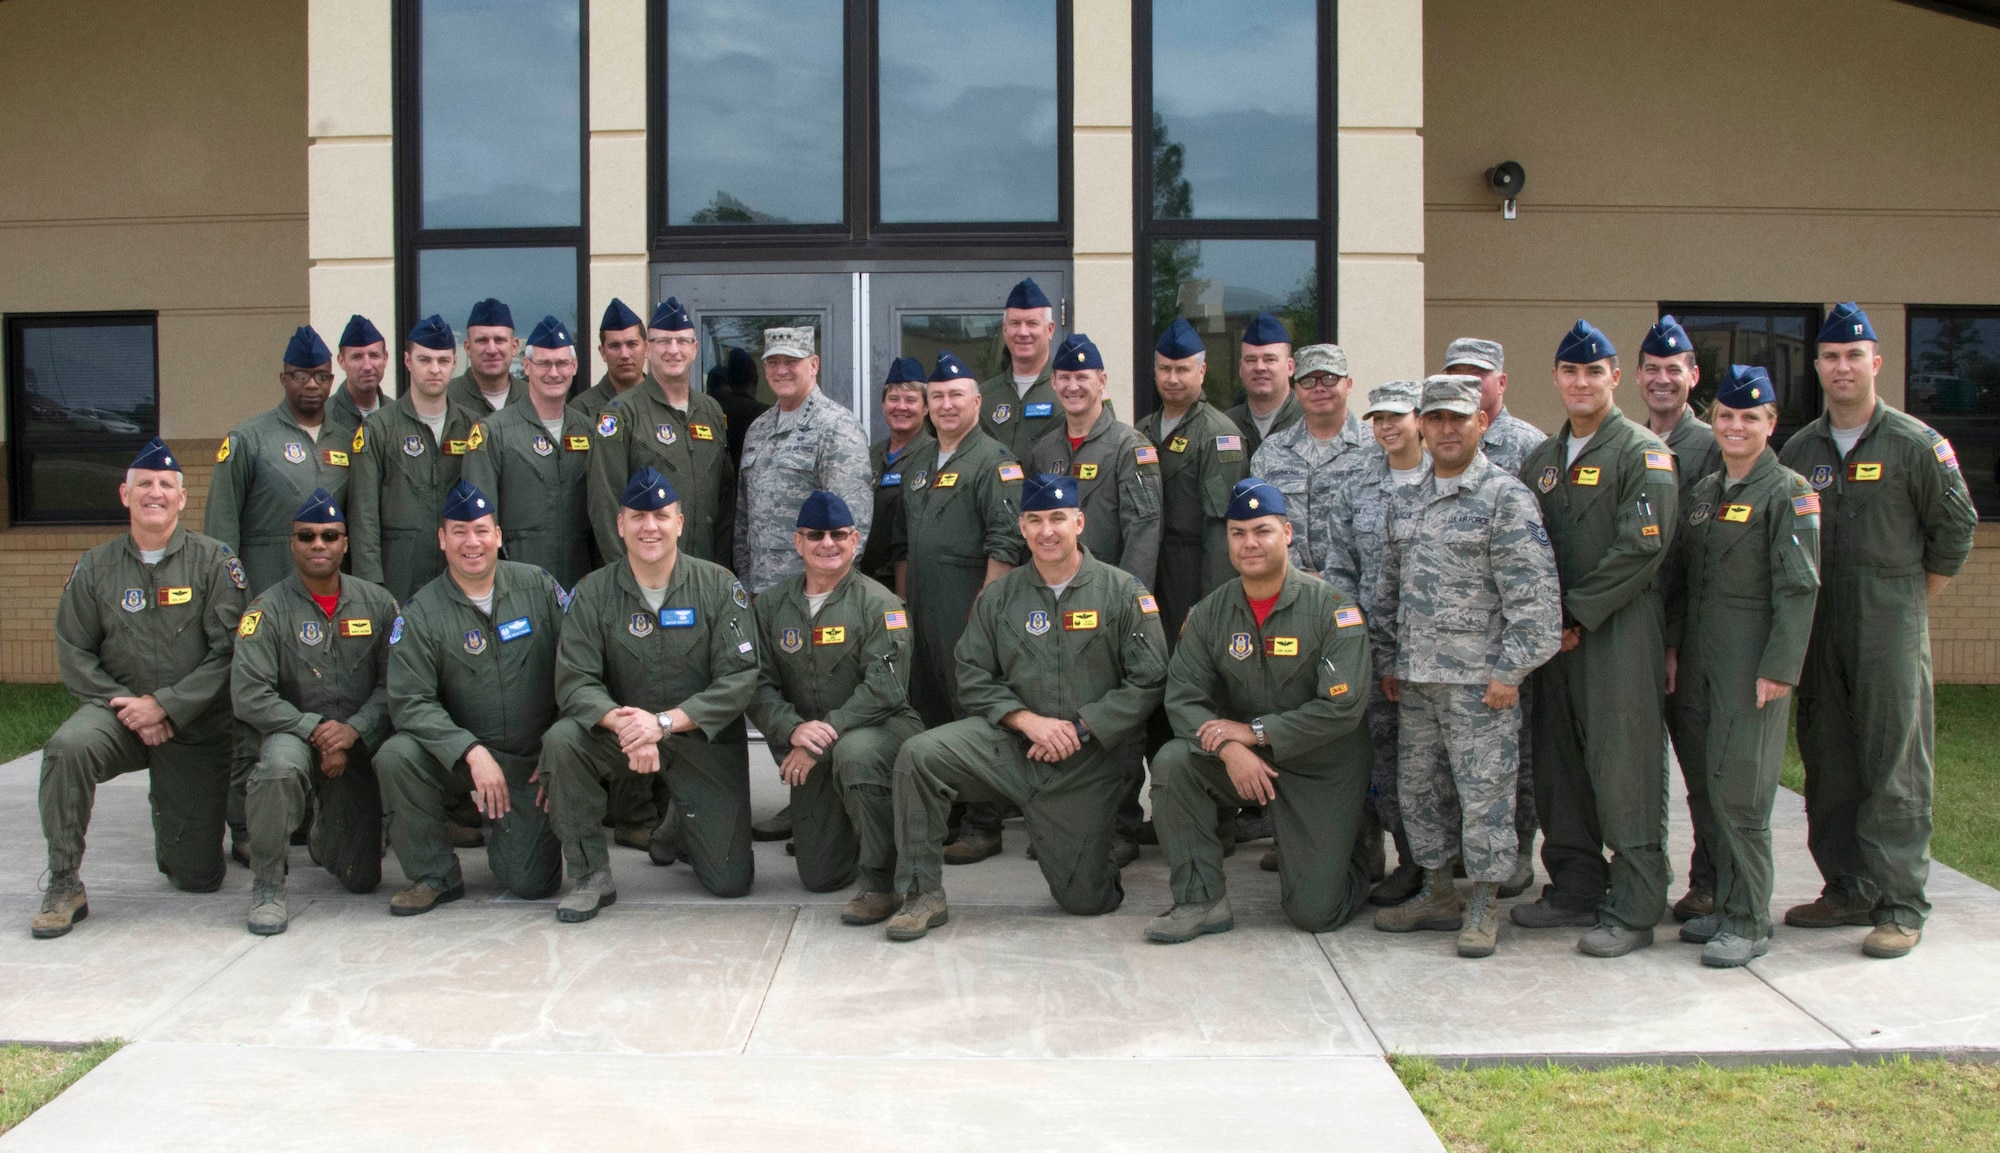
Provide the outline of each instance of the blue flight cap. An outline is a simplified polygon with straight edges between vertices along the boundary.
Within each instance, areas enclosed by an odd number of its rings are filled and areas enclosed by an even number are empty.
[[[1023,488],[1020,509],[1023,513],[1064,508],[1074,509],[1079,507],[1079,496],[1077,486],[1067,477],[1043,473],[1037,473],[1027,478]]]
[[[1833,311],[1826,319],[1817,336],[1818,343],[1850,343],[1862,341],[1877,341],[1878,337],[1866,313],[1854,302],[1844,302],[1837,305]]]
[[[839,495],[825,490],[816,490],[811,493],[802,504],[797,518],[797,529],[825,530],[852,527],[854,523],[850,508]]]
[[[1028,309],[1053,307],[1050,301],[1032,278],[1025,278],[1014,286],[1005,303],[1006,309]]]
[[[330,493],[325,488],[316,488],[299,509],[293,520],[299,523],[324,524],[345,523],[346,519],[344,513]]]
[[[1766,370],[1759,366],[1731,364],[1725,379],[1717,387],[1716,402],[1725,407],[1738,410],[1749,409],[1777,403],[1777,392]]]
[[[632,475],[620,501],[622,507],[636,511],[657,511],[679,502],[679,494],[670,481],[650,466],[644,466]]]
[[[434,313],[416,323],[408,334],[408,342],[433,350],[452,350],[455,346],[455,339],[453,331],[440,315]]]
[[[1064,339],[1058,348],[1053,359],[1052,371],[1074,371],[1104,368],[1104,363],[1097,348],[1087,335],[1074,333]]]
[[[1186,360],[1205,353],[1205,346],[1193,327],[1183,318],[1176,317],[1156,342],[1155,352],[1170,360]]]
[[[1233,488],[1224,519],[1239,521],[1253,520],[1266,516],[1285,516],[1287,512],[1284,496],[1279,489],[1258,477],[1252,476],[1239,481]]]
[[[676,297],[669,296],[656,307],[648,324],[648,328],[664,331],[680,331],[691,330],[695,327],[689,314]]]
[[[901,357],[894,360],[889,367],[884,387],[900,384],[913,384],[921,387],[928,379],[921,362],[913,357]]]
[[[1253,317],[1245,328],[1241,344],[1258,346],[1291,343],[1291,337],[1281,322],[1269,313],[1261,312]]]
[[[1668,314],[1660,318],[1647,334],[1641,346],[1641,354],[1662,357],[1670,357],[1694,351],[1691,340],[1685,330],[1672,315]]]
[[[138,470],[183,472],[182,467],[177,458],[162,439],[156,436],[146,443],[127,468]]]
[[[973,373],[951,351],[945,350],[939,353],[934,367],[928,377],[928,382],[937,382],[961,379],[973,379]]]
[[[339,339],[339,348],[362,347],[378,343],[385,343],[384,336],[369,319],[359,314],[352,314]]]
[[[314,368],[331,363],[333,355],[315,329],[308,325],[297,327],[284,352],[283,362],[287,367],[304,368]]]
[[[441,520],[469,522],[495,514],[492,502],[481,490],[468,481],[460,479],[447,495],[441,511]]]
[[[495,298],[486,298],[473,305],[467,321],[468,328],[476,326],[503,327],[513,330],[514,324],[509,305]]]
[[[602,315],[599,327],[600,333],[643,327],[643,320],[620,299],[615,297],[609,302]]]
[[[1609,338],[1586,320],[1580,318],[1564,337],[1556,353],[1555,361],[1577,364],[1588,364],[1611,358],[1618,353]]]
[[[574,347],[574,341],[564,325],[553,315],[547,315],[536,325],[527,342],[531,347],[550,349],[570,348]]]

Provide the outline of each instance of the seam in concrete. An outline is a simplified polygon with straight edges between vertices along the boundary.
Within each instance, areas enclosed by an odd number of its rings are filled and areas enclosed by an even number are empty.
[[[1743,966],[1761,983],[1788,1004],[1819,1025],[1831,1035],[1842,1040],[1851,1051],[1861,1052],[1860,1047],[1844,1035],[1841,1030],[1822,1018],[1796,999],[1790,997],[1760,973],[1755,966]]]
[[[792,904],[792,919],[787,923],[785,939],[774,962],[764,991],[760,996],[756,1012],[745,1034],[742,1044],[737,1051],[739,1055],[749,1056],[748,1050],[754,1038],[770,993],[787,958],[792,937],[795,931],[797,922],[803,910],[803,905]]]
[[[209,973],[206,977],[189,989],[176,1001],[164,1007],[156,1014],[133,1029],[133,1035],[125,1040],[136,1041],[192,1000],[268,938],[248,934],[246,929],[247,940],[222,964]],[[303,913],[317,903],[317,898],[308,901],[298,912]]]
[[[1362,1007],[1361,1001],[1347,981],[1327,949],[1323,935],[1314,934],[1315,943],[1354,1009],[1356,1015],[1367,1029],[1378,1053],[1385,1061],[1390,1054],[1390,1050]]]

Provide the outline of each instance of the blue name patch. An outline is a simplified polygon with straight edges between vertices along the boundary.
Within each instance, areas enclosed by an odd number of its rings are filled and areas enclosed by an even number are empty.
[[[1042,403],[1027,404],[1024,409],[1024,418],[1046,418],[1052,415],[1053,404],[1044,402]]]
[[[662,608],[659,612],[659,625],[664,628],[684,628],[693,627],[696,622],[696,610],[689,608]]]
[[[532,633],[532,625],[528,617],[523,617],[501,623],[498,627],[498,635],[501,642],[507,642]]]
[[[902,472],[887,472],[882,475],[878,483],[880,487],[900,487],[902,483]]]

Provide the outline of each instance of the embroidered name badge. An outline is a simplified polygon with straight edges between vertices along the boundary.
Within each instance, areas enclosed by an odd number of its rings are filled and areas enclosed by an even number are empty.
[[[536,455],[545,457],[551,455],[554,450],[554,445],[551,439],[545,434],[536,434],[531,443],[531,449]]]
[[[1245,632],[1233,633],[1228,650],[1229,655],[1238,660],[1243,660],[1248,658],[1254,650],[1252,639],[1249,633]]]
[[[570,435],[565,437],[565,445],[568,452],[587,452],[590,448],[590,441],[587,435]]]
[[[798,653],[803,646],[801,629],[794,627],[786,627],[781,630],[779,641],[779,648],[786,653]]]
[[[956,472],[940,473],[935,479],[934,488],[942,489],[955,487],[960,475]]]
[[[1358,608],[1353,606],[1344,606],[1336,609],[1334,618],[1337,627],[1341,628],[1361,626],[1365,623],[1362,614]]]
[[[1074,470],[1074,474],[1078,480],[1093,480],[1097,478],[1099,465],[1094,464],[1078,464]]]
[[[372,620],[368,618],[346,618],[338,620],[337,625],[338,635],[343,638],[362,637],[372,637]]]
[[[1723,507],[1719,515],[1718,520],[1733,523],[1748,523],[1752,512],[1752,506],[1747,504],[1728,504]]]
[[[1558,481],[1558,470],[1553,466],[1545,467],[1537,482],[1539,490],[1544,493],[1552,491]]]
[[[1600,468],[1579,466],[1573,469],[1571,475],[1571,484],[1581,486],[1597,486],[1600,482]]]
[[[1024,480],[1024,471],[1019,464],[1008,463],[999,466],[998,471],[999,479],[1004,482],[1019,482]]]
[[[1882,474],[1882,464],[1878,462],[1870,463],[1853,463],[1848,466],[1847,479],[1851,482],[1871,482],[1880,481]]]
[[[1670,472],[1674,470],[1672,453],[1649,449],[1645,454],[1646,468]]]
[[[531,634],[533,630],[531,620],[524,616],[499,624],[497,631],[499,640],[503,643]]]
[[[484,652],[488,646],[482,630],[474,629],[464,633],[463,647],[465,652],[471,655],[478,655]]]
[[[1068,631],[1093,630],[1098,629],[1098,618],[1099,614],[1095,611],[1070,611],[1063,614],[1063,628]]]
[[[1024,419],[1046,418],[1052,415],[1053,407],[1052,403],[1043,402],[1025,405],[1023,413]]]
[[[1138,464],[1158,464],[1159,458],[1157,449],[1149,445],[1143,445],[1135,448],[1135,459]]]
[[[1817,493],[1809,493],[1793,498],[1792,505],[1795,515],[1801,517],[1818,514],[1822,510]]]
[[[696,440],[707,441],[714,441],[714,435],[712,427],[705,424],[689,424],[689,431]]]
[[[901,487],[903,478],[901,472],[884,472],[877,481],[879,487]]]
[[[322,463],[327,466],[340,467],[350,467],[350,456],[345,452],[332,449],[327,449],[322,451]]]
[[[287,461],[296,464],[305,462],[307,455],[302,444],[295,442],[287,442],[283,454]]]
[[[262,610],[252,610],[244,614],[240,619],[238,629],[238,638],[249,638],[255,636],[262,617]]]
[[[1826,488],[1832,483],[1834,474],[1832,465],[1821,464],[1814,467],[1808,482],[1816,489],[1822,490]]]
[[[1050,628],[1050,618],[1047,612],[1040,610],[1030,612],[1025,624],[1026,631],[1031,635],[1038,636],[1046,634]]]
[[[618,429],[618,422],[615,414],[607,412],[601,415],[596,427],[597,434],[602,437],[609,437],[615,435]]]
[[[167,587],[158,589],[157,597],[159,605],[163,607],[186,605],[192,601],[192,587]]]
[[[462,456],[468,452],[469,444],[468,440],[448,440],[444,449],[448,456]]]
[[[692,628],[696,622],[696,610],[691,608],[661,608],[658,618],[659,625],[664,628]]]
[[[1296,657],[1299,653],[1299,642],[1297,637],[1286,637],[1275,636],[1265,638],[1265,655],[1276,657]]]
[[[1006,423],[1012,416],[1012,404],[1004,403],[995,406],[989,418],[996,424]]]
[[[1216,438],[1216,447],[1219,452],[1241,451],[1243,446],[1241,435],[1221,435]]]
[[[1169,441],[1167,445],[1168,451],[1176,454],[1184,453],[1188,446],[1189,442],[1187,438],[1183,436],[1174,436]]]
[[[643,638],[651,634],[654,629],[654,616],[650,613],[632,613],[628,626],[628,632],[635,637]]]
[[[884,616],[884,624],[885,630],[907,629],[907,614],[903,611],[885,611]]]
[[[298,635],[300,641],[307,646],[317,646],[324,638],[324,630],[321,624],[316,620],[307,619],[299,624]]]
[[[1690,524],[1700,524],[1707,520],[1713,511],[1712,504],[1705,502],[1694,508],[1690,514],[1689,520]]]
[[[1336,698],[1347,694],[1350,690],[1350,686],[1346,683],[1339,683],[1329,687],[1328,691],[1331,698]]]
[[[405,437],[403,441],[403,450],[407,456],[414,457],[420,456],[424,452],[425,446],[421,436],[413,434]]]
[[[657,440],[664,445],[671,445],[677,442],[677,434],[670,424],[663,423],[656,425],[655,435]]]
[[[1144,614],[1157,614],[1159,610],[1156,598],[1149,594],[1142,594],[1137,598],[1140,611]]]
[[[823,626],[813,628],[813,642],[816,646],[845,644],[845,631],[844,626]]]

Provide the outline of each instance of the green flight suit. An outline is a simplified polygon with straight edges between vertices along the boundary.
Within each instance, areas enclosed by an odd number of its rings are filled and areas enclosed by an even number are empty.
[[[1004,370],[980,383],[982,431],[1006,447],[1017,461],[1029,461],[1034,443],[1048,430],[1062,425],[1064,414],[1052,387],[1052,351],[1033,384],[1023,396],[1010,371]]]
[[[807,891],[822,892],[843,887],[858,876],[862,892],[892,893],[895,854],[892,769],[902,743],[925,729],[909,697],[913,635],[904,603],[886,588],[851,570],[813,613],[806,598],[804,574],[788,576],[758,598],[756,617],[761,654],[759,680],[748,712],[780,765],[790,752],[792,731],[807,720],[825,721],[840,735],[829,751],[818,758],[804,785],[791,787],[789,803],[800,878]]]
[[[1796,433],[1779,458],[1818,490],[1821,501],[1821,591],[1798,697],[1798,742],[1804,764],[1809,846],[1825,881],[1825,895],[1842,904],[1873,904],[1874,920],[1920,929],[1930,910],[1926,894],[1934,762],[1934,713],[1926,575],[1955,576],[1969,554],[1978,518],[1950,443],[1925,424],[1880,402],[1854,448],[1843,459],[1824,415]]]
[[[507,407],[527,402],[528,388],[525,376],[510,371],[508,396],[502,409],[494,409],[473,377],[469,367],[449,380],[446,399],[483,419],[491,416]]]
[[[1123,569],[1144,583],[1157,577],[1162,528],[1159,450],[1137,430],[1116,420],[1107,404],[1079,446],[1072,451],[1065,426],[1060,420],[1036,442],[1026,462],[1030,473],[1069,476],[1078,481],[1080,508],[1086,519],[1081,543],[1097,558]]]
[[[1244,439],[1237,426],[1204,400],[1197,400],[1171,432],[1162,433],[1163,414],[1158,411],[1141,419],[1136,430],[1159,449],[1162,525],[1157,577],[1150,584],[1159,599],[1170,647],[1174,644],[1185,615],[1202,598],[1235,576],[1229,558],[1225,514],[1234,485],[1249,475],[1249,455],[1243,450]]]
[[[387,673],[390,636],[399,608],[386,589],[356,577],[341,577],[338,603],[331,617],[314,601],[296,572],[252,601],[238,630],[232,670],[232,698],[237,719],[258,734],[260,753],[247,781],[246,813],[251,867],[259,882],[283,880],[291,833],[305,817],[309,789],[317,805],[310,855],[352,893],[370,893],[380,882],[383,821],[372,756],[390,736]],[[308,741],[316,728],[325,720],[347,722],[361,735],[347,751],[345,771],[333,778],[320,771],[320,755]]]
[[[1069,913],[1092,915],[1114,911],[1123,900],[1122,883],[1110,859],[1112,820],[1124,783],[1124,756],[1161,700],[1166,671],[1164,637],[1154,600],[1138,580],[1085,552],[1079,569],[1058,600],[1032,563],[1004,575],[978,598],[957,650],[959,695],[966,717],[907,740],[896,759],[894,791],[898,850],[896,892],[942,891],[942,847],[949,805],[954,798],[1010,800],[1020,807],[1043,874],[1058,904]],[[1028,759],[1026,738],[999,723],[1006,715],[1024,709],[1055,719],[1082,723],[1089,733],[1080,751],[1056,765]]]
[[[1696,484],[1723,466],[1712,428],[1696,416],[1691,407],[1684,407],[1679,418],[1663,439],[1676,456],[1679,509],[1684,516],[1694,506],[1689,497]],[[1681,757],[1681,772],[1686,788],[1693,843],[1689,860],[1689,884],[1691,889],[1713,891],[1715,886],[1714,846],[1719,834],[1700,771],[1691,768],[1690,757]],[[1666,726],[1678,756],[1684,728],[1683,703],[1688,699],[1671,693],[1665,703]],[[1694,741],[1694,734],[1689,733],[1686,740]]]
[[[1221,758],[1204,752],[1196,732],[1207,720],[1262,721],[1269,745],[1252,750],[1278,770],[1270,812],[1278,855],[1281,907],[1292,924],[1309,932],[1329,932],[1347,922],[1369,893],[1369,864],[1361,836],[1373,756],[1365,715],[1372,669],[1366,624],[1351,600],[1322,580],[1289,568],[1275,605],[1260,627],[1237,578],[1204,597],[1194,609],[1169,665],[1165,702],[1175,735],[1153,760],[1152,798],[1160,842],[1169,862],[1175,904],[1203,903],[1225,896],[1224,855],[1215,820],[1216,808],[1244,805]]]
[[[229,779],[232,718],[228,700],[230,662],[247,584],[240,561],[219,541],[177,527],[157,564],[145,564],[128,532],[82,554],[65,587],[56,611],[56,647],[63,683],[83,703],[49,739],[42,758],[38,800],[51,873],[73,873],[80,866],[97,785],[124,773],[150,769],[156,863],[175,887],[196,893],[218,890],[226,868],[221,846]],[[154,696],[175,730],[167,742],[150,748],[120,722],[108,703],[114,697]]]
[[[544,733],[557,717],[554,658],[563,627],[563,593],[545,570],[516,562],[498,561],[490,615],[471,602],[447,571],[420,590],[390,629],[388,679],[390,709],[396,731],[376,752],[375,765],[394,850],[407,878],[444,890],[463,883],[460,867],[446,835],[447,803],[474,790],[466,755],[475,744],[487,750],[505,773],[511,808],[487,829],[487,862],[504,888],[527,900],[553,895],[561,883],[561,850],[546,813],[538,804],[535,776]]]
[[[613,400],[622,394],[606,373],[594,384],[569,398],[566,406],[573,409],[589,423],[594,425],[596,416]],[[650,381],[650,375],[642,376],[641,384]]]
[[[728,567],[733,562],[737,477],[727,455],[727,420],[719,401],[705,393],[692,391],[685,412],[670,405],[660,385],[649,377],[605,404],[594,416],[587,504],[599,554],[607,563],[625,556],[625,547],[615,528],[622,495],[633,473],[651,465],[672,483],[679,495],[684,525],[679,541],[680,553]]]
[[[1678,648],[1676,690],[1668,699],[1677,716],[1676,743],[1692,798],[1697,781],[1707,808],[1716,910],[1723,930],[1756,942],[1770,935],[1774,869],[1770,820],[1785,754],[1791,702],[1782,698],[1757,707],[1758,678],[1797,685],[1806,654],[1818,585],[1819,503],[1809,484],[1767,449],[1741,482],[1714,471],[1691,487],[1668,567],[1668,645]]]
[[[493,499],[508,559],[541,567],[550,572],[564,589],[573,588],[594,566],[587,502],[587,487],[592,443],[591,424],[574,409],[564,409],[561,436],[551,435],[531,402],[508,406],[484,423],[485,434],[462,461],[462,477]]]
[[[1255,453],[1268,435],[1277,433],[1301,421],[1304,414],[1295,390],[1288,388],[1283,399],[1274,416],[1268,433],[1260,433],[1247,401],[1232,407],[1224,414],[1241,432],[1244,438],[1245,460],[1254,459]]]
[[[289,542],[296,513],[316,488],[325,488],[343,507],[347,502],[354,427],[326,418],[317,442],[298,425],[287,406],[283,405],[242,423],[230,432],[218,450],[204,513],[203,533],[226,544],[241,557],[253,596],[285,579],[295,570]]]
[[[442,444],[419,417],[408,393],[369,416],[353,442],[347,505],[351,572],[385,587],[402,603],[408,604],[422,588],[446,570],[437,535],[444,498],[460,478],[464,455],[470,450],[477,419],[472,411],[452,403],[446,410]]]
[[[928,727],[942,725],[967,714],[957,704],[955,651],[972,606],[983,585],[989,559],[1019,566],[1027,555],[1019,527],[1019,505],[1024,477],[1022,466],[1001,443],[976,430],[968,434],[942,468],[937,463],[940,445],[932,439],[914,445],[902,463],[903,485],[902,515],[888,527],[894,539],[891,555],[906,562],[906,588],[916,632],[915,671],[912,678],[912,701]]]
[[[1659,571],[1677,526],[1677,481],[1670,449],[1614,406],[1573,463],[1568,463],[1569,425],[1527,455],[1520,477],[1537,496],[1558,566],[1565,628],[1581,627],[1580,644],[1543,665],[1533,677],[1534,797],[1545,835],[1542,860],[1552,882],[1543,892],[1548,903],[1637,929],[1651,929],[1663,914],[1671,871],[1665,855],[1664,612]]]
[[[361,413],[349,392],[345,382],[328,397],[325,408],[329,428],[336,424],[350,436],[362,426],[368,414]],[[377,410],[394,399],[378,391],[377,398]]]
[[[877,442],[869,449],[874,500],[873,529],[855,565],[855,569],[889,587],[894,588],[894,568],[893,537],[902,516],[904,485],[904,468],[914,457],[916,450],[936,442],[929,432],[920,429],[893,461],[888,457],[888,438]]]
[[[699,729],[666,737],[658,746],[661,775],[682,816],[681,849],[703,887],[719,897],[747,894],[755,877],[751,848],[747,741],[742,716],[757,686],[756,623],[744,588],[721,566],[682,553],[674,564],[660,609],[650,608],[628,562],[616,561],[585,577],[572,596],[556,668],[556,692],[562,715],[545,737],[551,808],[573,878],[580,879],[609,865],[603,821],[618,782],[635,782],[651,791],[651,778],[631,771],[616,734],[599,726],[600,719],[616,706],[638,707],[652,714],[682,708]]]

